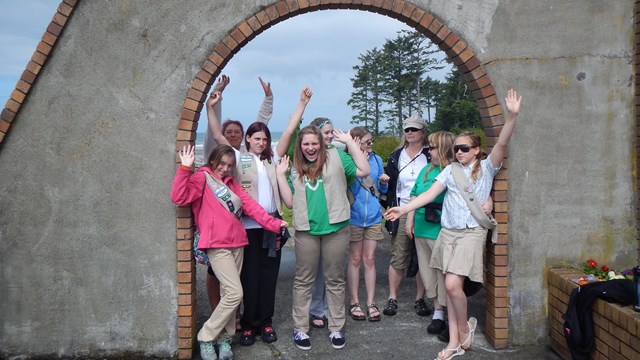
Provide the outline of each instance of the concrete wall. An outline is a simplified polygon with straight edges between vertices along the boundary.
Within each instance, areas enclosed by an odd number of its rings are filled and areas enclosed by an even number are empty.
[[[183,103],[197,71],[219,43],[239,23],[275,1],[98,1],[80,0],[55,49],[0,147],[0,304],[0,348],[3,354],[45,354],[70,355],[134,353],[167,357],[177,354],[176,212],[168,197],[174,172],[176,134]],[[477,1],[412,1],[438,18],[464,39],[483,63],[499,95],[514,86],[524,95],[523,108],[511,143],[509,158],[509,210],[510,340],[515,346],[546,341],[545,268],[567,262],[575,264],[593,256],[613,267],[634,264],[636,257],[635,127],[632,53],[634,43],[633,2],[620,0]]]

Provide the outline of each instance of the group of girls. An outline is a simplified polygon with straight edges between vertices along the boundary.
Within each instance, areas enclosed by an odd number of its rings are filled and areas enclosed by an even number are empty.
[[[228,78],[222,77],[206,103],[210,134],[218,144],[211,152],[204,166],[193,172],[194,147],[186,147],[179,151],[181,165],[177,170],[171,193],[171,200],[178,205],[191,205],[200,237],[198,248],[209,254],[210,270],[207,285],[213,288],[219,280],[219,302],[197,335],[202,359],[232,359],[231,339],[236,329],[235,313],[243,301],[240,344],[251,345],[259,334],[266,343],[278,340],[272,323],[283,236],[289,224],[282,220],[281,203],[293,210],[296,268],[293,289],[293,341],[302,350],[310,350],[309,313],[315,327],[328,326],[330,342],[335,349],[345,346],[345,257],[349,254],[348,275],[351,300],[350,315],[357,320],[379,321],[380,312],[374,300],[376,242],[382,239],[382,209],[378,202],[389,186],[389,198],[394,206],[385,213],[388,223],[402,217],[402,233],[415,234],[420,264],[416,310],[420,315],[425,289],[438,311],[447,303],[450,342],[437,359],[448,359],[463,354],[472,344],[476,321],[466,319],[466,298],[462,292],[462,281],[467,277],[482,282],[482,245],[486,232],[473,219],[457,191],[447,164],[453,160],[451,146],[480,200],[487,199],[494,176],[500,167],[521,101],[512,90],[507,97],[508,118],[491,154],[485,159],[478,138],[468,133],[455,138],[447,133],[431,134],[424,154],[424,125],[411,118],[404,122],[405,142],[397,155],[389,157],[398,173],[385,174],[381,159],[372,152],[373,136],[366,128],[354,128],[348,134],[334,128],[328,118],[318,118],[294,135],[312,94],[310,88],[303,89],[297,106],[276,146],[272,146],[268,127],[270,86],[262,82],[266,97],[257,122],[249,126],[245,136],[239,123],[220,124],[220,103]],[[406,234],[399,242],[396,234],[389,276],[390,291],[385,313],[396,311],[395,293],[400,283],[407,247]],[[425,227],[420,218],[422,207],[447,190],[442,209],[442,230]],[[358,295],[359,267],[364,263],[367,293],[365,306],[361,306]],[[239,126],[241,136],[226,133],[230,126]],[[285,153],[295,135],[293,159]],[[344,144],[346,152],[331,145],[333,139]],[[312,311],[313,303],[322,310],[315,315]],[[407,173],[414,178],[413,185],[406,182]],[[243,138],[246,149],[241,149],[238,140]],[[313,291],[315,281],[323,282],[315,287],[324,291]],[[350,205],[346,190],[355,201]],[[420,156],[431,159],[429,166]],[[217,294],[209,289],[210,300]]]

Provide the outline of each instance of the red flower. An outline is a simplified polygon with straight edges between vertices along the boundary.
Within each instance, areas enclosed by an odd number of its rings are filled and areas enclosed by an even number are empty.
[[[596,262],[594,259],[589,259],[588,261],[587,259],[587,264],[592,267],[595,268],[598,266],[597,260]]]
[[[601,270],[604,272],[609,272],[610,270],[608,266],[606,265],[602,265]]]

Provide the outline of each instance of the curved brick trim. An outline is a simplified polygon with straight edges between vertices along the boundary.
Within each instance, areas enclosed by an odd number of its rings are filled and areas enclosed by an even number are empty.
[[[8,134],[12,124],[20,110],[22,105],[26,100],[30,92],[31,87],[36,83],[39,73],[45,65],[58,39],[61,35],[68,20],[71,16],[77,2],[77,0],[63,0],[60,4],[45,32],[37,46],[21,77],[12,93],[0,115],[0,149],[6,135]]]
[[[636,210],[637,244],[637,258],[640,263],[640,183],[640,174],[638,174],[638,170],[640,167],[640,113],[639,109],[640,103],[640,47],[640,1],[635,1],[635,14],[634,18],[635,30],[634,66],[635,74],[635,106],[636,132],[636,168],[634,169],[636,174],[636,187],[638,196]]]
[[[411,26],[429,38],[444,51],[462,73],[478,104],[489,145],[494,145],[504,121],[502,108],[490,79],[481,63],[476,57],[472,48],[439,19],[410,3],[400,0],[376,0],[362,1],[340,0],[283,0],[260,11],[239,24],[214,50],[197,73],[187,94],[178,127],[176,150],[181,149],[183,145],[193,144],[200,114],[205,99],[215,79],[229,60],[248,42],[273,25],[295,15],[323,9],[358,9],[390,16]],[[508,346],[508,225],[508,206],[507,202],[508,174],[503,170],[495,180],[493,195],[496,217],[499,222],[498,245],[488,247],[486,269],[486,336],[494,348],[504,348]],[[179,284],[179,359],[191,358],[193,344],[195,340],[195,272],[189,244],[192,234],[192,220],[189,208],[178,207],[176,212],[178,228],[177,232]]]

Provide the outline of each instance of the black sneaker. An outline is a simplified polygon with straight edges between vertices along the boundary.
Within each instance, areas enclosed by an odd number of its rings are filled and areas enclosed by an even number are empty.
[[[445,323],[445,329],[437,335],[438,340],[443,341],[441,342],[449,343],[450,337],[448,328]]]
[[[383,314],[388,316],[392,316],[396,315],[398,306],[396,299],[391,298],[389,299],[388,299],[387,303],[383,310]]]
[[[332,347],[336,349],[340,349],[344,347],[346,342],[346,339],[343,331],[341,330],[339,331],[332,331],[329,336],[330,336]]]
[[[250,346],[254,344],[255,342],[255,335],[253,331],[251,330],[244,330],[240,338],[239,343],[244,346]]]
[[[297,331],[294,330],[293,337],[295,345],[300,349],[305,350],[310,350],[311,348],[311,343],[309,337],[306,333]]]
[[[443,320],[437,319],[433,319],[427,329],[427,332],[431,334],[438,334],[442,332],[442,331],[446,329],[446,324]]]
[[[270,326],[265,326],[262,331],[262,341],[266,343],[271,343],[277,341],[277,336],[275,330]]]
[[[428,308],[426,303],[423,298],[415,301],[414,306],[415,312],[416,310],[417,315],[422,316],[427,316],[431,314],[432,313],[430,309]]]

